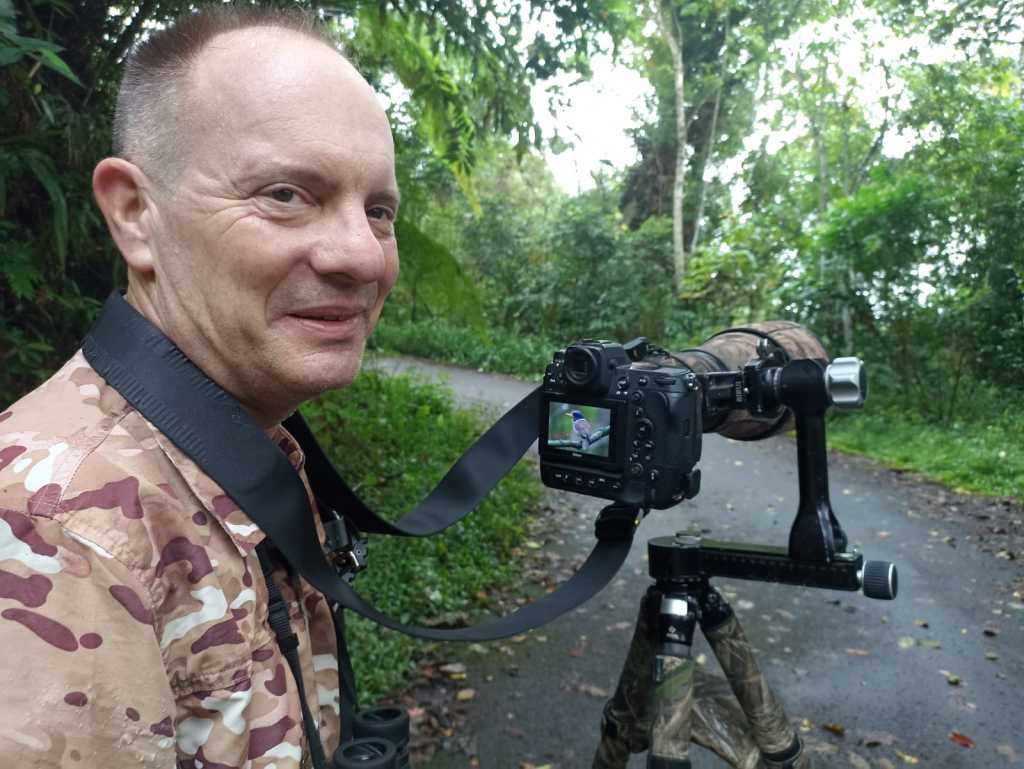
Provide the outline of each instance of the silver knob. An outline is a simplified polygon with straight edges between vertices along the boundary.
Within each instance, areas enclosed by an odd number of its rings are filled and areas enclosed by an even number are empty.
[[[862,407],[867,396],[867,382],[866,369],[863,362],[855,357],[836,358],[831,364],[826,367],[825,376],[826,389],[833,405],[841,409],[854,409]]]

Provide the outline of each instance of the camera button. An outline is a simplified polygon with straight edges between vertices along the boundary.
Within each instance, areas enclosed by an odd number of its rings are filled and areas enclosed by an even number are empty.
[[[637,384],[640,386],[646,386],[648,383],[648,378],[645,376],[640,376],[637,380]]]
[[[618,389],[623,390],[628,388],[628,377],[620,377],[617,383]]]
[[[644,472],[644,466],[638,463],[635,463],[629,466],[630,474],[634,476],[641,476]]]
[[[651,435],[653,427],[652,423],[648,420],[644,420],[637,424],[637,436],[641,438],[646,438]]]
[[[633,391],[630,395],[630,399],[635,403],[639,403],[643,402],[644,398],[644,393],[639,391]]]
[[[645,412],[643,407],[638,406],[634,410],[634,417],[640,418],[644,416]]]
[[[643,444],[644,449],[652,450],[655,446],[655,444],[653,440],[646,440]]]

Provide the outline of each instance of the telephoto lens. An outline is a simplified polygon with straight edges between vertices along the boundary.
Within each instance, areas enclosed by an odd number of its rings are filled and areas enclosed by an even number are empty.
[[[407,712],[402,708],[395,706],[383,706],[361,711],[354,718],[354,733],[357,738],[375,738],[384,739],[392,743],[396,750],[396,769],[409,769],[410,720]]]
[[[340,745],[334,753],[332,764],[335,769],[398,769],[396,748],[389,740],[373,737],[371,738],[357,738]]]

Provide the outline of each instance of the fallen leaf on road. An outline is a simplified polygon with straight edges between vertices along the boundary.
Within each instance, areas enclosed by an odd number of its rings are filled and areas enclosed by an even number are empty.
[[[878,538],[883,540],[888,538],[891,536],[891,532],[887,531],[881,531],[877,533]]]
[[[606,698],[610,695],[607,690],[591,684],[580,684],[578,690],[588,696],[596,698]]]
[[[991,660],[989,661],[994,661],[999,659],[999,655],[997,653],[990,651],[986,651],[984,655],[986,659]]]
[[[801,722],[799,727],[802,732],[810,732],[813,728],[813,723],[809,719],[805,718]]]
[[[1010,744],[1003,744],[996,747],[996,752],[1007,759],[1011,763],[1016,763],[1018,755],[1015,749]]]
[[[949,671],[943,670],[938,671],[945,677],[948,683],[952,686],[956,686],[960,685],[961,681],[959,676]]]
[[[913,637],[905,636],[898,639],[899,648],[904,650],[912,648],[916,645],[916,641]]]
[[[985,627],[983,630],[983,634],[988,637],[994,637],[998,635],[998,629],[994,627]]]
[[[859,755],[849,751],[848,756],[851,766],[855,769],[871,769],[869,762]]]
[[[606,631],[621,631],[629,629],[633,624],[627,621],[623,621],[606,626]]]
[[[975,741],[969,737],[953,730],[949,735],[950,739],[957,744],[965,748],[974,748],[976,745]]]
[[[845,735],[845,728],[841,724],[833,723],[827,723],[821,725],[823,729],[831,733],[841,737]]]
[[[909,764],[919,764],[919,759],[915,756],[904,753],[899,750],[895,750],[896,755],[906,763]]]
[[[458,691],[456,695],[456,699],[461,702],[468,701],[474,699],[476,695],[476,690],[469,688]]]
[[[859,656],[863,657],[870,656],[870,651],[865,649],[857,648],[846,648],[845,650],[848,655],[853,656]]]
[[[922,619],[915,619],[914,622],[915,626],[923,628],[929,628],[929,621]]]
[[[938,649],[942,647],[939,641],[934,639],[920,639],[918,642],[920,646],[930,649]]]
[[[465,675],[466,671],[466,666],[462,663],[450,663],[440,666],[440,671],[450,676],[453,675]]]

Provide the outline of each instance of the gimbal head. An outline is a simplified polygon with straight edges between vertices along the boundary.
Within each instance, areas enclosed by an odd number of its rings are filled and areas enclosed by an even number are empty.
[[[701,373],[707,422],[713,425],[722,413],[741,408],[766,417],[788,407],[795,416],[800,500],[790,532],[788,548],[713,541],[684,536],[655,538],[649,541],[650,573],[656,580],[674,582],[718,576],[845,590],[863,590],[869,598],[894,599],[897,589],[896,567],[884,561],[865,561],[860,553],[847,551],[848,540],[830,504],[824,418],[828,407],[857,408],[863,404],[867,389],[865,367],[858,358],[839,358],[830,364],[814,359],[797,359],[784,363],[763,339],[758,356],[738,371]]]

